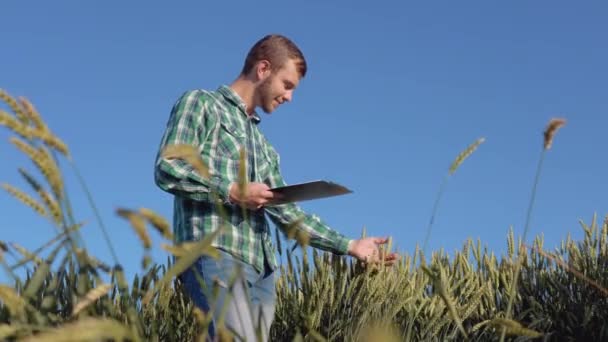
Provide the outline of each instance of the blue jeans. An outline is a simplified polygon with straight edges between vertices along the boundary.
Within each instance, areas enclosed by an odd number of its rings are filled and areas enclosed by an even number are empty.
[[[207,256],[201,257],[185,272],[181,276],[186,291],[196,306],[206,313],[212,310],[213,321],[209,329],[209,337],[214,338],[216,334],[216,325],[227,298],[227,310],[224,316],[224,326],[233,332],[247,341],[257,341],[256,329],[260,327],[262,334],[262,341],[268,341],[270,328],[274,317],[276,297],[275,285],[276,281],[276,273],[266,265],[265,270],[260,273],[252,266],[234,258],[230,254],[220,250],[220,258],[216,260]],[[214,279],[218,285],[219,292],[217,299],[210,298],[214,285]],[[199,281],[202,277],[204,290]]]

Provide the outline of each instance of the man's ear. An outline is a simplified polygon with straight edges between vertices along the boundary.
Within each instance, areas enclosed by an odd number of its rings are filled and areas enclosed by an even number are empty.
[[[270,62],[267,60],[261,60],[256,63],[255,71],[256,69],[256,75],[258,79],[259,80],[263,80],[267,78],[271,73],[272,71]]]

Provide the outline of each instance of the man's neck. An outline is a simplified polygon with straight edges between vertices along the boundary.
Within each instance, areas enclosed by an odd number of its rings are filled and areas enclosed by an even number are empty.
[[[255,87],[253,83],[249,80],[242,77],[238,77],[230,86],[239,96],[242,100],[246,106],[247,110],[247,114],[250,115],[254,112],[255,108],[254,101]]]

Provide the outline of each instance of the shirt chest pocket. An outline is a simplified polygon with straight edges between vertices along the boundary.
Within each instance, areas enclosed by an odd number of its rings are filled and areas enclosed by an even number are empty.
[[[266,181],[271,175],[277,163],[276,156],[273,155],[271,151],[266,148],[261,148],[259,153],[257,165],[258,167],[257,169],[258,175],[261,181]]]
[[[218,137],[217,152],[221,157],[233,160],[239,160],[240,156],[240,152],[241,148],[246,148],[246,136],[243,132],[233,125],[229,123],[221,122],[218,129]]]

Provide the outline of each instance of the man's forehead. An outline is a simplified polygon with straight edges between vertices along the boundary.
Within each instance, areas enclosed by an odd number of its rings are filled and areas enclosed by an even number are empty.
[[[290,59],[279,69],[277,74],[295,84],[297,84],[298,83],[300,79],[300,75],[296,64],[297,63],[294,59]]]

